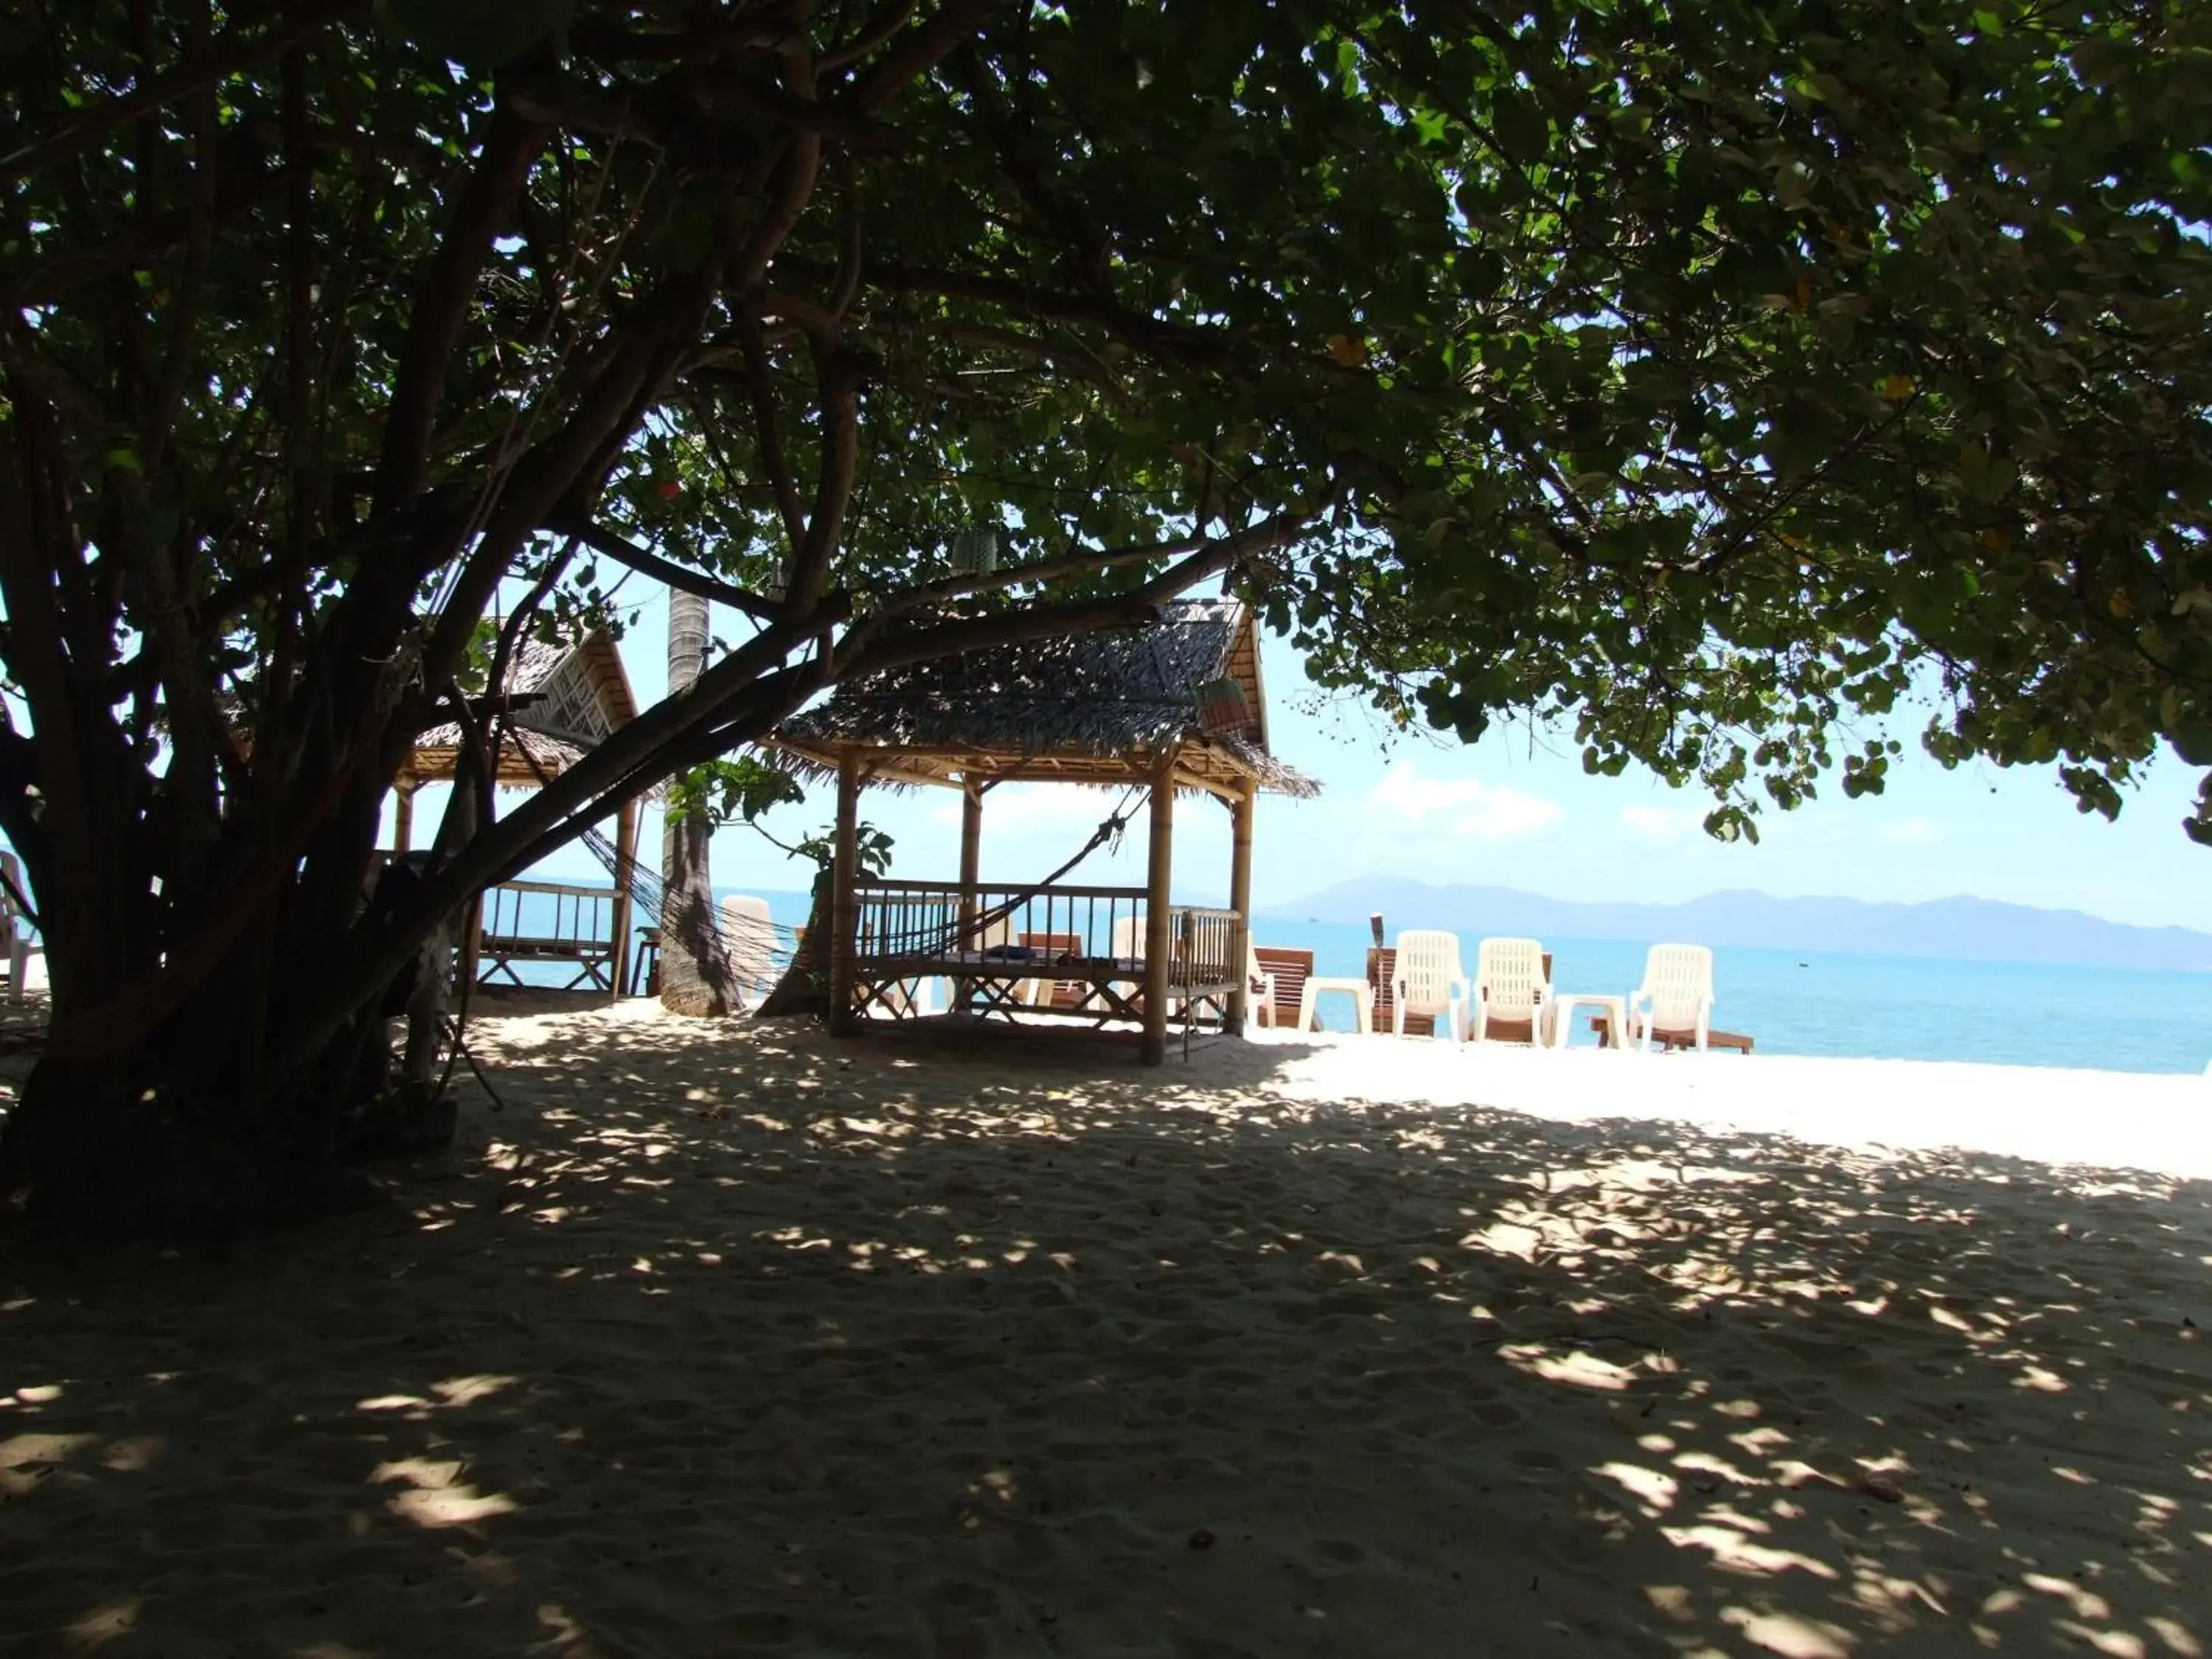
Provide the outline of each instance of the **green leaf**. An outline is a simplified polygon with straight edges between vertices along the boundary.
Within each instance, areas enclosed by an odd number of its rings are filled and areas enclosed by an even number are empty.
[[[2187,764],[2201,767],[2212,766],[2212,722],[2198,720],[2178,726],[2168,732],[2168,737],[2177,755]]]

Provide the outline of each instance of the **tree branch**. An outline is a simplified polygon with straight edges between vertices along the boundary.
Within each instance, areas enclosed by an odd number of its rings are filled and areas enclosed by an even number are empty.
[[[117,129],[200,88],[267,62],[336,22],[371,10],[373,0],[320,0],[320,3],[286,6],[289,15],[262,34],[248,36],[237,30],[214,42],[205,57],[183,62],[130,93],[88,111],[61,131],[0,158],[0,184],[12,184],[86,152]]]
[[[753,411],[757,445],[762,464],[773,489],[793,559],[798,558],[806,539],[806,522],[781,441],[779,416],[764,347],[757,319],[749,316],[739,319],[747,390]]]
[[[467,320],[476,309],[477,277],[500,228],[508,222],[551,127],[519,113],[509,100],[501,100],[487,125],[476,168],[461,193],[444,237],[423,277],[397,373],[386,428],[376,499],[378,513],[397,510],[414,500],[425,483],[436,414],[453,351]]]
[[[938,15],[925,25],[907,33],[891,51],[854,82],[849,94],[837,101],[871,114],[890,104],[910,82],[926,74],[952,52],[986,20],[1004,7],[1005,0],[948,0]]]
[[[761,284],[770,264],[785,244],[811,197],[823,155],[822,134],[787,121],[786,147],[769,175],[772,192],[769,203],[730,261],[729,281],[738,290],[749,290]],[[815,101],[814,68],[803,44],[787,53],[787,99],[809,104]]]
[[[818,66],[824,74],[841,70],[889,41],[912,17],[916,8],[916,0],[896,0],[875,17],[866,22],[848,42],[824,53]]]
[[[852,629],[839,646],[832,678],[842,684],[897,666],[1036,638],[1047,638],[1107,628],[1132,626],[1152,619],[1159,605],[1255,553],[1292,543],[1310,526],[1314,513],[1293,510],[1233,535],[1202,543],[1189,556],[1130,593],[966,617],[883,636],[880,616]]]
[[[514,812],[475,836],[379,927],[378,936],[360,941],[319,990],[319,994],[293,1027],[293,1041],[270,1067],[270,1079],[279,1084],[309,1065],[331,1031],[387,981],[416,946],[425,926],[533,860],[550,836],[571,836],[580,810],[604,811],[610,789],[636,788],[636,775],[665,765],[666,754],[693,731],[711,723],[717,710],[738,701],[825,621],[817,617],[775,621],[701,675],[696,682],[639,715],[542,787]],[[791,686],[799,702],[810,692]]]
[[[1066,576],[1086,574],[1125,565],[1181,556],[1197,551],[1205,544],[1201,538],[1188,538],[1174,541],[1068,554],[997,569],[991,573],[941,579],[902,592],[872,615],[888,618],[946,600],[995,589],[1051,582]]]
[[[759,621],[771,621],[782,615],[782,608],[755,593],[693,571],[635,544],[611,528],[593,523],[581,514],[556,514],[550,517],[544,527],[555,533],[576,536],[593,550],[629,568],[683,591],[732,607]]]
[[[804,540],[796,550],[786,602],[802,611],[811,607],[826,585],[830,561],[837,547],[857,469],[859,448],[858,393],[862,376],[862,359],[839,347],[823,351],[817,347],[817,374],[822,433],[816,493]]]
[[[892,264],[871,273],[883,284],[900,291],[981,301],[1038,320],[1093,323],[1142,348],[1192,365],[1228,366],[1236,362],[1235,352],[1227,340],[1094,295],[1069,295],[1011,278],[914,265]],[[786,261],[795,269],[799,262]]]

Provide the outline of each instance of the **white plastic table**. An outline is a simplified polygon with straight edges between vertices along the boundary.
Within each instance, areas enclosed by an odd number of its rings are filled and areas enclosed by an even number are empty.
[[[1601,1011],[1608,1021],[1610,1045],[1617,1049],[1623,1048],[1627,1021],[1626,997],[1599,994],[1575,994],[1553,996],[1549,1011],[1554,1025],[1551,1047],[1563,1049],[1570,1045],[1572,1020],[1578,1007],[1586,1006]]]
[[[1301,994],[1297,1030],[1302,1033],[1311,1030],[1319,995],[1332,993],[1348,994],[1353,998],[1357,1031],[1364,1035],[1372,1032],[1373,990],[1364,978],[1321,976],[1310,976],[1305,981]]]

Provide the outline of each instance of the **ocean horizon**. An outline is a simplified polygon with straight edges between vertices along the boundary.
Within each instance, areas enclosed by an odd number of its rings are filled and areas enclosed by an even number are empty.
[[[1752,1035],[1759,1054],[1968,1062],[2167,1073],[2203,1072],[2212,1057],[2212,975],[2195,972],[1723,945],[1715,947],[1715,1028]],[[1553,986],[1558,992],[1627,994],[1640,980],[1648,941],[1559,938],[1543,941],[1553,955]],[[1356,977],[1363,975],[1370,934],[1367,925],[1261,918],[1255,929],[1258,945],[1314,951],[1316,974]],[[810,902],[806,893],[717,884],[716,896],[746,891],[768,900],[774,920],[787,927],[805,924]],[[1328,997],[1319,1006],[1323,1028],[1350,1031],[1353,1024],[1347,998]],[[1480,935],[1462,931],[1462,964],[1472,973]],[[1593,1042],[1584,1016],[1577,1016],[1577,1044]],[[548,972],[524,969],[525,979],[548,983]]]

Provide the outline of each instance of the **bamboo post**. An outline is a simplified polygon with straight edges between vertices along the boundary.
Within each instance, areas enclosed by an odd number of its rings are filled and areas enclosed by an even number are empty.
[[[1243,783],[1235,800],[1230,804],[1232,820],[1232,861],[1229,904],[1237,917],[1231,929],[1229,969],[1234,983],[1230,1000],[1228,1024],[1231,1034],[1242,1037],[1248,1029],[1249,985],[1251,863],[1256,784],[1248,780]]]
[[[616,886],[612,917],[612,987],[610,1002],[621,1000],[630,965],[630,941],[635,905],[629,880],[635,864],[641,809],[639,802],[634,799],[623,805],[617,818]]]
[[[1165,1063],[1170,942],[1170,915],[1175,751],[1168,749],[1155,758],[1151,770],[1146,910],[1145,933],[1145,1006],[1140,1059],[1146,1066]]]
[[[958,948],[963,951],[981,948],[973,933],[979,913],[980,848],[982,821],[982,784],[972,775],[963,775],[963,794]],[[953,982],[953,1011],[966,1012],[972,1000],[974,981],[957,980]]]
[[[411,849],[411,836],[416,786],[410,782],[396,786],[396,793],[393,848],[395,855],[406,854]]]
[[[858,751],[848,748],[840,757],[832,890],[829,995],[829,1028],[832,1036],[854,1036],[859,1026],[854,1012],[858,917],[856,900],[857,866],[857,809],[860,782]]]

